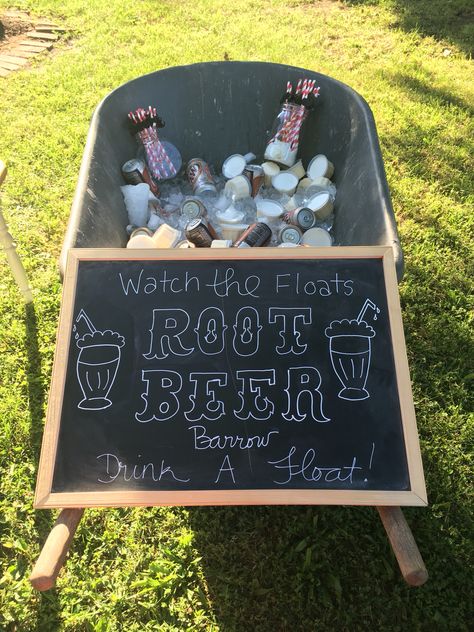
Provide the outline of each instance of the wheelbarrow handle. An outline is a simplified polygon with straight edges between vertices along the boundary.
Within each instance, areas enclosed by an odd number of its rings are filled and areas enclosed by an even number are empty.
[[[412,586],[421,586],[428,580],[428,573],[410,528],[406,520],[400,507],[390,507],[378,506],[377,509],[380,517],[397,560],[402,574],[406,582]]]
[[[47,539],[44,544],[40,555],[31,574],[29,579],[33,587],[39,591],[44,591],[54,587],[58,575],[61,569],[78,525],[83,515],[84,509],[80,508],[73,508],[69,509],[63,509],[60,513]]]

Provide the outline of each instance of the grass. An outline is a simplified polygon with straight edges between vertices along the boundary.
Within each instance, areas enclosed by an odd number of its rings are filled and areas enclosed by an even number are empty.
[[[468,3],[463,0],[410,2],[398,0],[344,2],[288,0],[153,2],[23,0],[13,4],[0,0],[0,7],[15,6],[66,24],[69,36],[49,55],[40,56],[29,69],[13,74],[1,82],[0,157],[9,163],[9,175],[2,189],[3,209],[34,287],[35,309],[25,310],[4,259],[0,255],[0,630],[91,630],[103,632],[149,630],[272,631],[439,630],[468,631],[474,619],[472,586],[473,546],[472,458],[473,444],[472,390],[474,381],[472,332],[473,260],[472,118],[474,85],[471,60],[472,40]],[[92,111],[105,93],[131,78],[163,67],[224,58],[288,63],[322,72],[351,85],[368,100],[375,117],[405,256],[405,277],[400,289],[414,394],[430,507],[405,511],[430,573],[430,582],[417,590],[405,586],[375,510],[368,508],[318,507],[171,508],[90,510],[82,520],[57,589],[41,595],[31,590],[27,577],[53,520],[52,512],[31,509],[44,412],[51,371],[60,298],[57,262]]]

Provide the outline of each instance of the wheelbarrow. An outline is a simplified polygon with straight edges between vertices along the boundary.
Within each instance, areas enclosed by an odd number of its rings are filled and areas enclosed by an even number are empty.
[[[102,100],[92,118],[60,262],[60,268],[63,273],[69,248],[102,247],[125,247],[128,237],[125,230],[128,220],[120,186],[124,184],[120,166],[136,154],[137,146],[127,127],[127,113],[143,106],[156,106],[165,124],[162,134],[180,149],[184,165],[190,158],[201,157],[218,169],[228,155],[250,151],[262,158],[272,123],[279,110],[279,102],[289,80],[295,85],[300,77],[316,80],[321,95],[317,110],[307,120],[300,148],[300,155],[305,166],[316,153],[326,154],[335,166],[334,182],[337,188],[336,212],[333,232],[336,245],[389,245],[393,247],[398,279],[403,276],[403,258],[387,183],[373,115],[365,100],[348,86],[325,75],[290,66],[258,62],[212,62],[169,68],[134,79],[115,89]]]

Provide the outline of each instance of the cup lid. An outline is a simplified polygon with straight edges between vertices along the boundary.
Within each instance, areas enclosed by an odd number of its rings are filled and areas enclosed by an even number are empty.
[[[307,200],[306,205],[309,208],[314,212],[318,211],[326,206],[330,200],[331,196],[328,192],[319,192],[314,195]]]
[[[270,218],[278,218],[284,213],[284,209],[282,205],[278,202],[273,200],[263,199],[258,199],[256,202],[257,211],[259,215]]]
[[[328,246],[332,246],[332,240],[331,236],[329,232],[319,227],[308,229],[304,234],[302,238],[301,243],[308,246],[317,246],[321,247]]]
[[[313,180],[319,177],[324,176],[327,171],[329,164],[328,158],[324,154],[320,154],[313,157],[308,166],[307,175]]]
[[[281,172],[272,177],[272,185],[276,190],[285,192],[294,190],[298,183],[298,178],[293,173]]]
[[[228,157],[224,162],[222,166],[222,173],[224,177],[230,179],[242,174],[247,163],[245,157],[239,154],[235,154]]]

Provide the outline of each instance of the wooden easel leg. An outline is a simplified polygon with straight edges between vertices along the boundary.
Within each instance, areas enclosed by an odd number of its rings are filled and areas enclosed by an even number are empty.
[[[428,573],[410,528],[406,520],[400,507],[383,507],[379,506],[377,509],[404,578],[407,583],[412,586],[421,586],[428,580]]]
[[[44,591],[54,587],[58,575],[64,562],[75,532],[85,510],[73,508],[71,509],[63,509],[60,513],[47,539],[44,544],[39,557],[34,567],[29,579],[33,587],[39,591]]]

